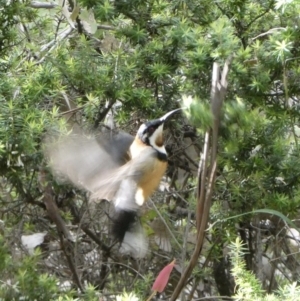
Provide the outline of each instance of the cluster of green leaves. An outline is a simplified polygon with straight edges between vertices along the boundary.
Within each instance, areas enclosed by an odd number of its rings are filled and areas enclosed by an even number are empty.
[[[1,0],[0,3],[1,10],[0,13],[0,51],[3,52],[8,52],[10,47],[13,43],[14,38],[16,33],[14,26],[14,25],[18,23],[14,16],[20,13],[20,9],[21,9],[20,3],[17,1],[9,1]],[[2,66],[2,62],[0,60],[0,66]]]
[[[235,242],[232,242],[230,246],[231,250],[232,270],[232,274],[235,278],[236,286],[236,291],[234,297],[234,299],[238,301],[246,300],[253,301],[251,300],[266,301],[279,301],[283,300],[288,301],[296,301],[300,300],[300,288],[296,282],[287,284],[279,288],[275,293],[271,294],[266,293],[262,288],[261,284],[258,280],[253,273],[246,269],[246,265],[244,259],[244,257],[247,252],[247,248],[244,246],[238,237]]]
[[[57,280],[49,275],[37,273],[37,269],[38,261],[40,256],[36,254],[30,257],[20,258],[16,261],[14,261],[2,236],[0,236],[0,259],[1,264],[0,269],[1,280],[0,287],[0,300],[32,300],[36,299],[53,300],[58,296],[58,289],[56,284]]]
[[[80,294],[75,290],[63,288],[63,286],[59,287],[59,280],[54,276],[45,273],[43,274],[39,272],[40,268],[40,263],[42,255],[38,248],[31,256],[25,256],[21,254],[21,250],[17,248],[14,253],[14,256],[19,256],[17,260],[13,258],[3,236],[0,235],[0,301],[17,300],[39,300],[52,301],[56,300],[63,301],[95,301],[99,300],[99,294],[92,285],[87,285],[83,294]],[[121,294],[117,300],[123,300]],[[124,297],[126,301],[126,293]]]
[[[285,214],[294,213],[299,206],[299,191],[298,187],[299,183],[298,171],[300,167],[300,158],[298,153],[297,138],[294,134],[294,128],[289,116],[283,115],[280,120],[268,118],[265,112],[257,109],[249,111],[248,106],[238,101],[235,103],[226,105],[225,112],[228,123],[225,119],[224,130],[224,153],[220,154],[220,158],[226,180],[226,186],[230,193],[230,199],[236,201],[236,206],[242,206],[244,210],[250,211],[251,209],[264,208],[270,208],[277,209]]]

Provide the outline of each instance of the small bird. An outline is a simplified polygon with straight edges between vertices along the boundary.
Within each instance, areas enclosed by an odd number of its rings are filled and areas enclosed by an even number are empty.
[[[45,144],[45,154],[50,159],[49,164],[54,175],[65,177],[77,187],[85,189],[91,193],[91,199],[105,199],[114,202],[115,212],[112,218],[113,222],[112,231],[115,237],[121,242],[125,252],[137,257],[144,257],[147,244],[138,221],[138,213],[140,208],[157,188],[167,168],[167,155],[163,139],[163,125],[170,116],[181,109],[177,109],[169,112],[160,118],[146,122],[140,126],[135,138],[126,133],[120,133],[112,136],[101,134],[95,137],[88,137],[81,133],[61,137],[54,142]]]

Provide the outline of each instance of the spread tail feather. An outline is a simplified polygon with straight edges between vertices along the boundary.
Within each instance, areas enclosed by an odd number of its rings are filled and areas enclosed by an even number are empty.
[[[148,250],[148,244],[149,244],[148,240],[145,235],[144,231],[140,223],[137,223],[132,230],[126,232],[125,235],[123,242],[120,249],[120,253],[127,255],[129,255],[135,258],[140,259],[144,258],[147,254]]]
[[[137,221],[137,212],[135,211],[128,211],[115,209],[117,210],[114,217],[113,216],[112,232],[115,238],[120,242],[124,241],[125,233],[128,231],[132,228]]]
[[[115,238],[121,243],[120,252],[125,255],[129,255],[135,258],[143,258],[146,256],[148,248],[148,240],[145,235],[144,231],[139,221],[137,211],[127,211],[118,209],[120,210],[117,210],[113,219],[112,232]]]

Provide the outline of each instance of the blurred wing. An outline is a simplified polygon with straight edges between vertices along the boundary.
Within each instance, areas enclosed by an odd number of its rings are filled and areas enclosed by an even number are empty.
[[[44,146],[45,154],[49,159],[49,165],[54,175],[58,178],[67,180],[75,185],[92,193],[92,199],[100,199],[115,200],[115,205],[123,210],[137,210],[139,206],[135,202],[135,196],[137,189],[138,180],[146,173],[153,170],[155,168],[153,159],[157,152],[152,147],[145,147],[139,156],[122,165],[126,160],[127,153],[133,137],[127,134],[119,134],[111,138],[105,134],[98,135],[97,137],[88,137],[81,133],[60,137],[56,140],[49,136]]]
[[[100,144],[106,151],[106,152],[110,154],[116,163],[121,166],[122,165],[126,163],[130,158],[128,152],[129,148],[135,138],[131,135],[124,132],[119,133],[111,136],[108,134],[97,136],[96,137],[97,140]]]
[[[111,138],[103,134],[90,138],[82,134],[72,134],[67,136],[62,136],[57,139],[49,136],[44,144],[44,153],[49,159],[49,165],[54,175],[58,178],[70,181],[79,188],[83,188],[93,193],[98,185],[95,181],[107,178],[112,178],[122,163],[129,159],[127,152],[133,138],[133,136],[120,134]],[[111,198],[108,195],[103,198]]]

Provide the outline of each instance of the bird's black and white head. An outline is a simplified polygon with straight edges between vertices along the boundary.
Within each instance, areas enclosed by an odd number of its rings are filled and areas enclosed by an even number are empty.
[[[141,125],[138,131],[137,135],[138,139],[140,139],[142,143],[152,147],[158,151],[159,153],[164,154],[166,155],[166,151],[163,142],[164,142],[163,137],[163,126],[165,121],[174,113],[182,109],[177,109],[172,111],[171,111],[166,114],[162,117],[161,118],[149,121]]]

